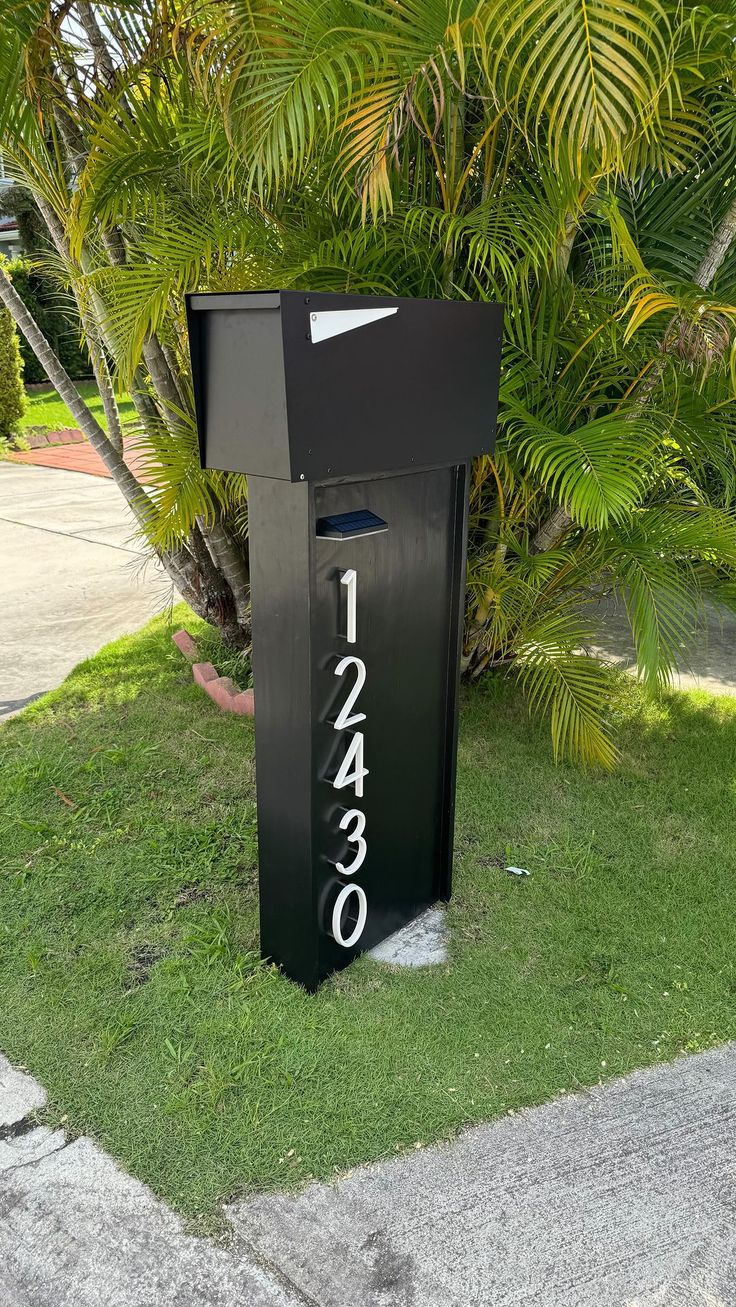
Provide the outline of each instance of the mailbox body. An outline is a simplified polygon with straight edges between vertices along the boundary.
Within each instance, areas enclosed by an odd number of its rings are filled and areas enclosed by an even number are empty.
[[[264,295],[192,295],[187,303],[203,465],[247,472],[248,478],[256,728],[261,950],[308,990],[451,891],[459,665],[463,615],[469,460],[472,453],[492,450],[500,357],[501,308],[488,305],[283,292]],[[313,320],[312,313],[364,312],[367,307],[392,311],[336,336],[312,340],[332,319]],[[338,921],[344,939],[358,923],[359,893],[366,904],[365,924],[348,948],[333,933],[335,903],[344,887],[353,885]],[[340,767],[359,734],[363,779],[338,786]],[[359,513],[382,527],[339,536],[343,522]],[[340,711],[358,688],[347,727],[340,726]],[[366,841],[359,867],[349,870],[361,846]],[[349,603],[355,626],[350,640]]]
[[[314,481],[461,461],[492,450],[497,400],[502,308],[492,304],[285,291],[269,293],[194,294],[188,297],[188,319],[203,466],[293,481]],[[315,315],[384,310],[391,314],[316,343],[310,337]]]

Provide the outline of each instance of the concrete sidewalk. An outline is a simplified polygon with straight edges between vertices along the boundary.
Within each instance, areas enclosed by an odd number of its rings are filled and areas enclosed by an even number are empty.
[[[185,1234],[178,1219],[139,1182],[126,1175],[87,1138],[68,1142],[62,1132],[34,1126],[24,1117],[44,1102],[40,1087],[0,1059],[0,1307],[566,1307],[733,1307],[736,1302],[736,1044],[663,1066],[466,1132],[449,1145],[424,1149],[385,1164],[358,1169],[334,1185],[312,1185],[299,1196],[257,1196],[228,1208],[233,1237],[223,1246]]]
[[[25,703],[59,684],[76,663],[97,651],[101,645],[137,627],[166,606],[173,592],[166,575],[149,563],[134,536],[133,521],[116,486],[111,481],[55,469],[0,462],[0,613],[0,718],[19,710]]]

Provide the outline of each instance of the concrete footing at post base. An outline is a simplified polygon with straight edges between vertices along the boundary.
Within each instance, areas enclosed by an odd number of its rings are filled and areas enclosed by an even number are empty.
[[[449,934],[444,907],[433,906],[402,928],[382,941],[369,952],[369,956],[376,961],[398,967],[414,968],[447,963],[449,957],[448,950]]]

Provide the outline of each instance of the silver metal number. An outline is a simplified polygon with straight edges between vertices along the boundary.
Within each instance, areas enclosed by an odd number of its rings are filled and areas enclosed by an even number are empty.
[[[347,601],[346,638],[349,643],[356,643],[356,631],[357,623],[356,619],[357,611],[357,573],[353,568],[341,573],[340,584],[346,587],[347,595]]]
[[[334,729],[342,730],[366,719],[366,713],[357,713],[351,714],[354,705],[366,680],[366,668],[362,660],[355,656],[349,655],[340,660],[335,670],[335,676],[342,676],[351,665],[356,667],[357,671],[356,680],[334,724]]]
[[[351,948],[361,938],[367,919],[367,898],[362,886],[352,882],[340,888],[332,912],[332,935],[343,948]],[[338,790],[351,786],[357,798],[363,797],[363,781],[368,772],[364,765],[364,735],[355,731],[350,737],[347,750],[332,786]],[[356,656],[348,655],[341,659],[335,669],[335,675],[341,678],[351,666],[356,670],[355,681],[334,723],[335,730],[343,730],[365,720],[367,714],[352,711],[366,680],[366,668],[364,662]],[[367,853],[367,843],[364,837],[366,817],[359,809],[353,808],[345,812],[340,822],[340,830],[346,832],[347,844],[355,849],[352,863],[335,862],[336,870],[343,876],[353,876],[363,864]],[[357,572],[352,568],[340,573],[340,584],[346,589],[346,622],[345,637],[348,643],[355,644],[357,639]],[[352,895],[356,895],[357,919],[349,935],[344,937],[342,927],[343,915]]]
[[[334,789],[341,789],[353,784],[356,797],[363,797],[363,778],[369,774],[368,769],[364,768],[363,757],[364,736],[359,731],[352,736],[345,756],[333,783]],[[354,763],[354,771],[350,770]]]
[[[367,918],[367,902],[365,892],[358,884],[350,883],[342,888],[338,894],[334,906],[332,916],[332,932],[335,939],[342,947],[349,948],[355,944],[363,933]],[[356,895],[358,903],[358,917],[353,930],[347,938],[343,937],[341,923],[343,909],[347,901],[352,894]]]
[[[340,862],[335,863],[337,870],[342,874],[348,876],[353,875],[362,865],[367,852],[367,843],[363,836],[366,823],[365,815],[359,809],[351,809],[344,814],[339,826],[340,830],[346,830],[354,822],[354,828],[346,837],[349,844],[355,844],[357,848],[354,860],[347,866]]]

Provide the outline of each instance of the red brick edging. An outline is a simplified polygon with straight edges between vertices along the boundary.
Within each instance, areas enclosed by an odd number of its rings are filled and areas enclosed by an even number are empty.
[[[182,629],[173,634],[172,641],[191,665],[194,680],[210,697],[217,706],[223,710],[253,717],[255,712],[253,689],[241,691],[229,677],[219,676],[213,664],[206,662],[199,662],[196,642],[186,630]]]
[[[83,443],[85,438],[81,430],[74,428],[64,428],[45,432],[32,430],[21,433],[31,449],[50,447],[63,444],[70,444]]]

